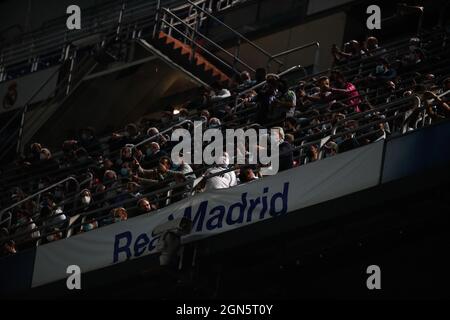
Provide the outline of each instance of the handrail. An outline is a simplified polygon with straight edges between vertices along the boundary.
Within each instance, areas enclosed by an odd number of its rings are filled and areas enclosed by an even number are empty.
[[[190,122],[190,120],[184,120],[180,122],[176,124],[175,124],[168,128],[146,139],[145,139],[134,145],[132,147],[133,150],[140,146],[145,144],[153,140],[167,132],[168,132],[174,128],[175,127],[181,125],[185,123]]]
[[[272,55],[252,41],[247,38],[240,33],[221,21],[206,10],[205,10],[189,0],[187,0],[188,2],[189,3],[204,13],[209,17],[213,19],[213,20],[221,25],[233,33],[253,47],[255,48],[265,55],[270,58],[272,58]],[[283,62],[275,58],[276,59],[272,59],[277,62],[279,65],[283,66],[284,64]]]
[[[32,199],[41,194],[56,187],[57,186],[63,183],[71,180],[75,182],[77,185],[77,191],[79,191],[79,182],[72,176],[70,176],[56,183],[52,184],[52,185],[41,190],[32,195],[31,195],[20,201],[0,211],[0,221],[2,220],[3,214],[11,209],[16,207],[21,204],[26,202],[31,199]]]
[[[403,113],[396,115],[392,117],[381,119],[376,120],[354,129],[344,132],[330,136],[329,135],[329,139],[334,138],[351,133],[357,132],[370,127],[376,124],[390,121],[394,119],[400,118],[403,114]],[[143,196],[155,195],[175,188],[179,188],[186,185],[186,186],[191,182],[186,182],[172,186],[174,185],[169,185],[161,189],[152,192]],[[131,200],[127,200],[118,204],[113,204],[106,208],[96,209],[97,210],[87,212],[81,214],[84,216],[91,214],[94,212],[104,211],[113,208],[117,207],[126,203],[130,203],[136,200],[132,199]],[[301,146],[295,147],[293,151],[301,150],[315,144],[319,143],[323,138],[315,140],[306,143],[303,141]],[[225,169],[215,174],[210,175],[206,176],[207,179],[236,169],[235,167],[230,167],[232,168]],[[23,234],[31,233],[37,230],[42,230],[43,227],[38,227],[29,232]],[[379,130],[375,130],[375,131],[363,134],[361,137],[369,135]],[[14,235],[9,238],[22,236],[21,235]],[[165,199],[170,198],[169,196],[166,196]],[[41,235],[39,238],[46,237]],[[303,140],[301,139],[297,139],[296,141]],[[165,198],[157,200],[161,201]],[[178,194],[182,194],[181,192]]]
[[[443,93],[438,95],[439,98],[443,97],[450,93],[450,90],[447,90],[447,91]]]
[[[40,56],[58,51],[60,52],[60,46],[63,46],[72,41],[86,37],[92,30],[95,27],[97,33],[107,33],[111,31],[110,36],[115,36],[117,30],[113,32],[114,24],[117,20],[115,16],[116,8],[120,9],[117,2],[105,13],[108,15],[106,23],[104,19],[102,19],[99,26],[95,26],[96,22],[103,16],[103,10],[99,16],[96,11],[92,11],[92,15],[87,17],[88,21],[88,27],[83,28],[84,31],[79,31],[71,32],[69,37],[66,31],[62,32],[53,29],[48,32],[42,31],[35,32],[25,38],[22,43],[17,45],[13,45],[2,50],[5,65],[12,66],[19,64],[26,60],[30,60],[30,46],[32,47],[35,56]],[[121,34],[127,33],[127,28],[133,25],[137,17],[138,21],[142,16],[141,12],[147,8],[151,8],[151,13],[146,14],[149,18],[153,17],[155,6],[153,2],[150,3],[134,2],[132,7],[129,7],[123,16],[123,31],[121,30]],[[54,53],[51,57],[55,58],[60,54]],[[24,63],[23,66],[29,65],[29,63]],[[36,38],[40,41],[36,44]],[[142,8],[139,10],[136,8]]]
[[[268,82],[265,80],[257,84],[252,87],[245,90],[237,94],[235,100],[235,112],[237,111],[238,103],[238,99],[242,96],[263,86]],[[289,73],[299,69],[304,69],[304,67],[300,65],[296,65],[298,66],[294,66],[276,75],[279,77],[281,77]]]
[[[386,119],[379,119],[354,129],[329,136],[330,139],[349,134],[350,133],[355,133],[376,124],[389,121],[401,117],[402,113]],[[116,208],[135,201],[137,199],[129,199],[97,209],[86,212],[80,213],[80,216],[86,216]],[[167,186],[152,192],[142,195],[142,197],[149,197],[153,195],[162,194],[175,188],[182,188],[180,187],[191,185],[192,181],[188,181],[174,185],[167,185]],[[239,168],[235,166],[230,166],[229,168],[225,168],[217,173],[209,174],[204,173],[201,177],[206,180],[223,174],[229,172],[234,171]],[[308,142],[303,141],[301,145],[297,146],[293,146],[292,152],[300,151],[321,142],[323,138]],[[2,240],[7,240],[16,238],[39,231],[44,230],[47,226],[42,225],[37,227],[30,231],[26,231],[19,234],[11,235]],[[42,234],[37,238],[45,238],[48,234],[57,233],[52,231],[43,235]],[[166,196],[157,200],[162,201],[168,199],[172,196]],[[368,133],[363,134],[362,137],[378,131],[377,129]],[[104,218],[109,216],[109,212],[98,219]],[[292,151],[287,151],[279,154],[282,155]],[[67,231],[68,230],[58,230],[57,232]],[[66,227],[69,228],[73,228],[73,225]],[[182,191],[176,195],[184,193]],[[135,206],[129,209],[137,208]]]
[[[347,134],[350,132],[355,132],[360,131],[367,127],[367,128],[374,125],[374,124],[386,122],[392,120],[390,119],[394,119],[398,118],[404,114],[403,112],[399,114],[398,114],[393,117],[385,118],[374,121],[367,124],[351,130],[352,131],[347,131],[334,136],[335,137],[345,134]],[[309,146],[318,142],[322,140],[323,139],[319,139],[312,142],[309,142],[299,147],[297,147],[293,150],[298,150]],[[441,97],[447,95],[450,91],[450,90],[438,96]],[[382,105],[380,109],[386,108],[389,105]],[[370,112],[373,112],[377,110],[375,110],[370,110]],[[175,186],[179,188],[180,185]],[[169,186],[168,186],[168,188],[173,188]],[[232,170],[234,169],[230,169],[230,171]],[[155,192],[159,192],[161,191],[157,191]],[[361,116],[361,114],[358,115]]]
[[[180,21],[180,23],[187,27],[197,35],[201,36],[204,39],[213,45],[217,48],[222,52],[235,59],[241,64],[247,68],[254,72],[255,70],[250,66],[246,63],[241,60],[242,59],[237,58],[230,53],[219,45],[211,40],[207,37],[190,26],[183,21],[177,16],[169,10],[163,7],[163,11],[170,14],[171,16]],[[184,33],[182,32],[169,22],[162,18],[161,21],[163,22],[192,42],[194,42],[194,40]],[[230,68],[233,69],[229,64],[225,62],[202,46],[198,44],[195,45],[200,48],[204,51],[212,55]]]
[[[316,50],[318,50],[320,47],[320,42],[312,42],[307,44],[298,46],[291,49],[286,50],[272,56],[268,61],[266,69],[270,69],[269,68],[271,61],[275,59],[292,53],[314,46],[318,47],[317,48]]]
[[[372,113],[385,109],[390,108],[390,112],[391,111],[392,111],[406,107],[402,104],[410,100],[414,100],[419,101],[419,107],[420,105],[420,98],[415,95],[412,96],[404,97],[389,103],[380,105],[372,109],[363,112],[355,113],[349,116],[342,120],[337,121],[335,125],[331,130],[333,135],[336,134],[337,129],[343,124],[351,120],[360,119],[360,118],[364,118],[365,115],[369,115]],[[391,108],[393,106],[397,106],[396,108]]]
[[[192,121],[188,119],[187,119],[175,124],[168,128],[146,139],[145,139],[134,145],[132,147],[133,150],[140,146],[145,144],[153,140],[169,131],[173,130],[173,128],[181,125],[185,123],[192,123]],[[205,123],[203,120],[202,123]]]

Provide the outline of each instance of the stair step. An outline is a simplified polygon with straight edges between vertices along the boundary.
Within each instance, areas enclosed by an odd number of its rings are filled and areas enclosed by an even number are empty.
[[[163,41],[166,47],[170,46],[173,47],[172,54],[167,53],[172,56],[177,56],[184,57],[190,59],[193,50],[192,47],[175,38],[168,35],[161,31],[160,31],[157,39]],[[212,78],[217,78],[221,81],[228,81],[231,79],[213,64],[207,60],[204,56],[197,52],[195,52],[194,61],[195,61],[195,65],[206,73],[210,73]]]

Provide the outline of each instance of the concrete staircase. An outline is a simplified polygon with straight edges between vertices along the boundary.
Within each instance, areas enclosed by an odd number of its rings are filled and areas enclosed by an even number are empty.
[[[172,61],[196,76],[206,83],[211,84],[217,81],[226,82],[230,81],[230,77],[223,71],[216,66],[220,63],[212,63],[212,58],[208,58],[200,52],[200,48],[194,51],[191,46],[161,31],[160,31],[153,43],[155,47],[172,60]],[[192,60],[192,55],[194,56]]]

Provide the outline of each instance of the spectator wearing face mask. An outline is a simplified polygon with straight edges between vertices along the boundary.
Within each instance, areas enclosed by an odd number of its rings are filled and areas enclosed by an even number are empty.
[[[119,176],[122,182],[123,181],[129,181],[129,180],[133,174],[132,165],[132,163],[128,162],[124,162],[126,163],[123,163],[119,171]]]
[[[240,83],[237,87],[237,91],[243,91],[250,88],[256,84],[256,81],[252,81],[250,74],[248,71],[243,71],[240,75]]]
[[[79,201],[80,201],[79,206],[79,211],[82,212],[87,212],[93,210],[95,207],[95,203],[94,203],[92,195],[89,189],[85,189],[81,191]]]
[[[86,217],[85,221],[82,224],[80,229],[80,233],[83,233],[91,231],[98,228],[99,226],[98,221],[96,220],[92,217]]]

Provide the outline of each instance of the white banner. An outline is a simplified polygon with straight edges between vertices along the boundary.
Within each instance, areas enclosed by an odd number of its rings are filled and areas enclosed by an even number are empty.
[[[293,211],[378,185],[381,168],[383,141],[341,154],[249,183],[224,190],[216,190],[203,193],[176,203],[153,213],[144,215],[63,240],[38,247],[35,262],[33,278],[33,287],[62,279],[67,277],[66,270],[69,265],[78,265],[83,273],[154,253],[158,237],[152,238],[152,229],[174,218],[186,217],[193,221],[192,233],[182,240],[186,243],[267,219],[287,214]]]
[[[0,83],[0,113],[23,107],[27,103],[33,103],[47,99],[52,94],[56,87],[58,79],[58,75],[54,73],[59,69],[59,66],[55,66],[44,70],[35,72],[17,79]],[[36,95],[31,102],[30,99],[35,95]]]

